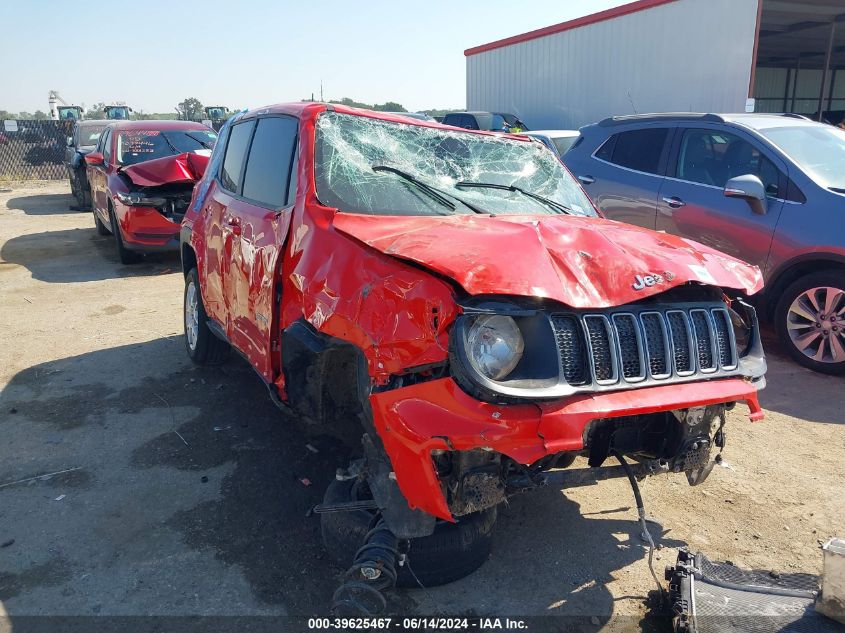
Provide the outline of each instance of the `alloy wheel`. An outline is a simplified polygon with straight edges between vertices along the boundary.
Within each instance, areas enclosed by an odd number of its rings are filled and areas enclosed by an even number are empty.
[[[787,330],[791,341],[796,348],[807,357],[822,363],[839,363],[845,361],[845,289],[824,286],[809,289],[797,296],[790,306],[787,313]]]
[[[195,350],[197,345],[199,324],[198,298],[198,294],[196,286],[194,282],[190,281],[186,291],[185,302],[185,331],[188,345],[191,350]]]

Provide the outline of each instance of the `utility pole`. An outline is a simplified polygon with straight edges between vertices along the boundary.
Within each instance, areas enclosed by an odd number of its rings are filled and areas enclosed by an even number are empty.
[[[320,84],[320,93],[321,97],[320,101],[323,102],[324,102],[323,88],[323,84],[321,79]]]

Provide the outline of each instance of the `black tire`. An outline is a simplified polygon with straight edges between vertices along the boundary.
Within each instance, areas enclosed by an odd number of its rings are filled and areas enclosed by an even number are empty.
[[[836,375],[845,375],[845,359],[837,362],[832,360],[826,362],[814,359],[807,355],[790,338],[788,325],[797,319],[788,312],[791,306],[802,294],[814,288],[833,288],[845,293],[845,271],[825,271],[810,274],[796,280],[785,289],[777,303],[774,315],[776,332],[783,348],[797,363],[817,372]],[[833,312],[842,312],[833,315],[834,321],[830,320],[831,315],[822,314],[825,318],[820,321],[822,327],[818,329],[829,332],[824,338],[836,336],[845,349],[845,294],[839,300]],[[826,351],[830,352],[831,346],[828,341]]]
[[[498,511],[494,507],[486,510],[461,517],[454,523],[438,520],[433,535],[411,540],[408,556],[408,563],[421,584],[427,588],[450,583],[466,576],[478,569],[490,557],[493,529]],[[325,513],[321,514],[321,532],[324,545],[331,559],[342,568],[350,568],[355,553],[360,548],[373,520],[373,513],[365,510]],[[354,481],[335,481],[329,485],[324,498],[324,503],[335,503],[357,499],[360,495],[355,492],[361,487]],[[397,587],[420,587],[406,565],[399,569]]]
[[[207,323],[208,317],[202,300],[197,269],[193,267],[185,277],[185,286],[183,296],[183,320],[185,331],[185,337],[186,351],[193,362],[199,365],[216,364],[225,360],[230,352],[230,345],[216,337],[209,328]],[[193,336],[189,336],[189,324],[188,307],[190,290],[192,286],[196,294],[196,336],[192,343]]]
[[[118,222],[112,209],[109,207],[109,214],[112,232],[114,236],[117,251],[120,260],[122,264],[127,265],[138,263],[143,259],[143,255],[127,248],[124,244]]]

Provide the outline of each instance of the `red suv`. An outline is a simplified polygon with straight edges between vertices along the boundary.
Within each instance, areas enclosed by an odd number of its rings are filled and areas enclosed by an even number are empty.
[[[602,219],[576,181],[548,148],[525,137],[459,130],[409,118],[316,103],[299,103],[252,110],[228,121],[182,223],[181,244],[185,279],[184,310],[187,353],[198,364],[222,360],[231,346],[245,356],[268,386],[273,400],[291,408],[309,428],[349,439],[360,457],[331,486],[321,513],[325,543],[338,560],[349,562],[365,537],[371,545],[356,554],[357,581],[393,583],[382,575],[405,550],[418,578],[439,531],[470,525],[473,536],[488,535],[496,506],[510,494],[544,484],[551,471],[569,466],[580,454],[595,473],[614,457],[630,476],[679,471],[696,484],[705,478],[725,440],[723,412],[737,402],[747,403],[752,421],[762,417],[757,396],[766,368],[754,311],[742,298],[762,288],[759,269],[685,239]],[[428,568],[430,580],[443,582],[479,566],[488,550],[475,548],[464,566],[441,558],[446,571]]]
[[[196,181],[201,177],[217,137],[214,131],[202,124],[182,121],[126,121],[109,125],[100,136],[96,149],[85,157],[95,225],[100,235],[113,234],[121,262],[127,264],[139,261],[145,251],[177,250],[180,224]]]

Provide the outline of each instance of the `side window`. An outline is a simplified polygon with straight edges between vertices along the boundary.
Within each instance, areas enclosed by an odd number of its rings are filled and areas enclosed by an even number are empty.
[[[768,195],[777,196],[779,192],[779,170],[760,151],[749,142],[733,134],[717,130],[690,129],[684,132],[678,155],[677,178],[684,180],[723,188],[728,180],[737,176],[752,174],[758,176],[763,183]]]
[[[221,184],[226,189],[234,193],[240,193],[241,177],[248,147],[255,121],[254,120],[237,124],[231,129],[220,175]]]
[[[291,199],[288,193],[291,167],[298,129],[298,120],[291,117],[269,117],[259,119],[250,149],[243,184],[243,196],[269,207],[276,208],[286,206]]]
[[[104,157],[104,164],[108,165],[111,164],[111,147],[112,131],[110,128],[103,137],[102,144],[102,153]]]
[[[633,130],[619,133],[607,141],[596,154],[596,157],[620,166],[647,173],[658,174],[659,170],[660,160],[669,130],[668,128],[648,128],[639,130]]]

